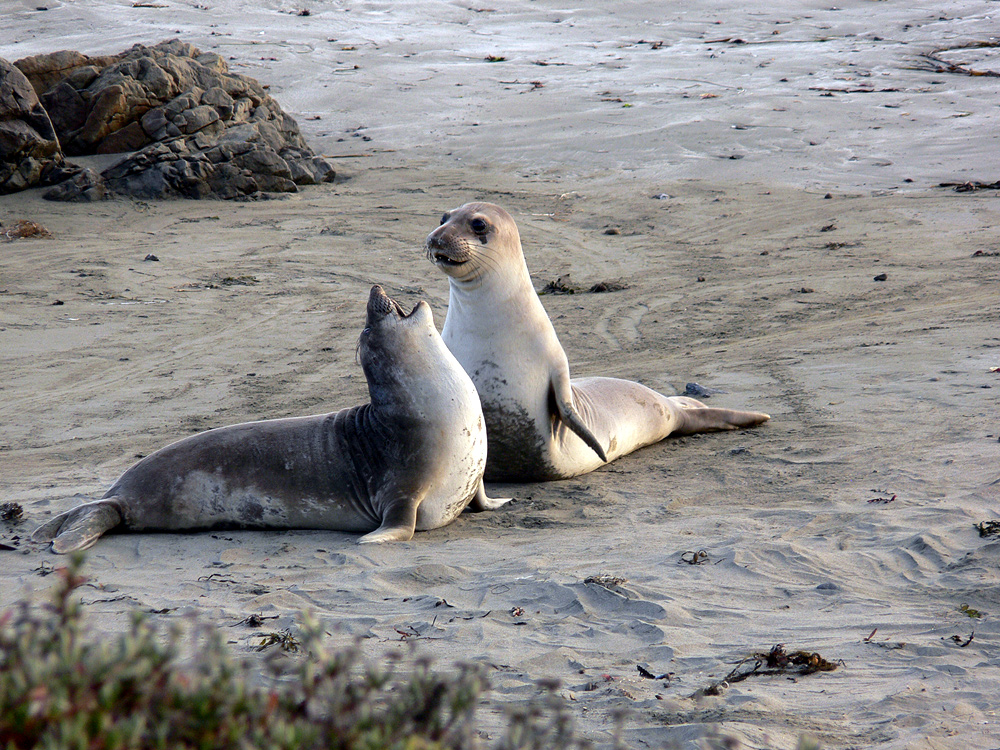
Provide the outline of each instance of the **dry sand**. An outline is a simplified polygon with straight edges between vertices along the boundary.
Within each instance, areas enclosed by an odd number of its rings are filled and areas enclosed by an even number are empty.
[[[980,537],[973,524],[998,517],[1000,352],[1000,208],[996,191],[958,193],[934,187],[939,181],[1000,180],[995,78],[936,72],[921,53],[997,37],[996,2],[928,3],[918,11],[887,2],[778,2],[759,12],[708,2],[669,4],[595,2],[580,10],[543,3],[162,1],[135,8],[130,2],[6,1],[0,19],[0,56],[10,59],[66,48],[101,54],[173,36],[225,55],[234,69],[255,76],[296,116],[315,148],[338,160],[340,181],[279,200],[250,203],[111,201],[93,205],[51,204],[34,192],[0,198],[0,221],[40,221],[53,237],[0,243],[0,500],[21,503],[27,519],[1,536],[22,536],[20,551],[0,552],[0,608],[50,584],[44,573],[61,560],[22,540],[35,524],[103,491],[136,457],[195,431],[246,420],[323,412],[366,401],[365,381],[353,354],[369,285],[378,282],[407,306],[425,297],[443,323],[448,286],[420,249],[441,212],[473,198],[500,202],[518,221],[537,288],[566,274],[573,285],[623,280],[624,292],[543,297],[576,374],[630,377],[671,394],[692,381],[720,390],[710,404],[767,411],[774,418],[759,430],[667,440],[575,481],[492,487],[519,502],[391,546],[359,548],[349,534],[283,531],[111,536],[89,551],[86,609],[95,627],[116,632],[136,607],[166,624],[193,610],[219,625],[241,650],[311,609],[327,622],[335,643],[359,637],[373,656],[411,640],[442,661],[475,660],[489,665],[494,688],[484,724],[495,732],[497,711],[536,693],[537,679],[557,678],[583,733],[599,741],[626,707],[629,747],[697,747],[717,730],[756,748],[792,748],[804,733],[832,748],[984,748],[997,746],[1000,672],[1000,541]],[[758,677],[733,685],[719,697],[691,698],[748,654],[780,643],[840,662],[838,670],[799,678]],[[996,67],[987,49],[949,54],[982,70]],[[259,630],[233,626],[252,612],[274,617]],[[643,679],[637,663],[672,680]],[[704,564],[682,562],[703,549]]]

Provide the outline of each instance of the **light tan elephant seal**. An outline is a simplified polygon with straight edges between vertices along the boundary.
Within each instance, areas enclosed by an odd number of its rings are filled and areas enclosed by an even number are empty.
[[[427,258],[449,277],[449,306],[441,337],[474,381],[480,396],[486,421],[489,449],[485,478],[489,481],[532,481],[562,479],[587,473],[614,459],[673,434],[680,435],[749,427],[769,420],[768,414],[708,407],[696,400],[682,396],[667,397],[633,381],[596,377],[571,380],[567,357],[532,285],[514,220],[505,210],[491,203],[469,203],[443,215],[440,226],[426,238]]]
[[[474,510],[493,509],[508,501],[486,497],[483,484],[487,445],[483,416],[474,384],[440,339],[428,304],[421,300],[408,315],[376,285],[369,295],[366,324],[359,341],[360,356],[372,402],[330,414],[254,422],[215,429],[182,439],[148,456],[127,470],[101,499],[60,514],[34,531],[32,541],[51,542],[53,552],[64,553],[92,546],[104,532],[117,528],[129,531],[183,531],[211,528],[325,529],[365,533],[360,543],[410,540],[415,530],[429,530],[452,522],[468,505]]]

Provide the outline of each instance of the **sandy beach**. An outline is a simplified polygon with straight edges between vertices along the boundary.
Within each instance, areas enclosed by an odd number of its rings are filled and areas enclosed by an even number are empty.
[[[996,2],[944,2],[910,10],[887,2],[778,3],[759,11],[705,0],[684,6],[598,1],[574,9],[551,3],[374,2],[17,0],[0,12],[0,57],[10,60],[65,48],[100,55],[175,37],[224,56],[232,69],[259,79],[339,172],[337,181],[272,200],[52,203],[35,190],[0,198],[0,232],[22,218],[42,224],[52,236],[0,242],[0,500],[24,507],[20,525],[1,524],[0,608],[49,587],[58,558],[25,538],[38,523],[103,492],[138,457],[194,432],[238,422],[332,411],[368,400],[355,349],[370,286],[378,282],[407,308],[426,298],[440,328],[447,308],[448,280],[426,260],[422,243],[443,212],[470,200],[496,201],[517,220],[536,290],[560,278],[579,293],[542,296],[576,376],[612,374],[674,395],[693,382],[715,390],[709,405],[766,411],[773,419],[759,429],[665,440],[577,480],[487,487],[518,501],[397,544],[359,547],[353,535],[315,531],[111,535],[87,553],[85,611],[98,631],[121,632],[134,608],[165,624],[196,612],[244,652],[309,610],[326,623],[332,643],[361,642],[373,658],[412,641],[444,666],[461,659],[487,664],[493,689],[483,710],[483,730],[495,736],[504,708],[538,693],[538,680],[557,679],[582,735],[605,742],[624,708],[626,746],[698,748],[723,735],[750,747],[790,750],[806,735],[828,748],[991,748],[1000,744],[1000,537],[981,537],[975,524],[1000,518],[1000,204],[996,190],[955,191],[937,184],[1000,180],[997,77],[944,71],[940,62],[1000,73],[996,49],[968,47],[1000,37]],[[802,677],[753,677],[706,698],[693,694],[725,677],[741,659],[777,645],[821,654],[838,668]],[[621,282],[621,292],[587,293],[600,281]],[[255,612],[267,618],[259,629],[236,624]]]

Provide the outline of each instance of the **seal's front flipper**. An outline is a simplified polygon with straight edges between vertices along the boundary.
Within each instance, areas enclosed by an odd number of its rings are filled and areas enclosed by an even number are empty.
[[[696,400],[683,397],[675,397],[680,403],[680,421],[672,434],[687,435],[704,432],[731,430],[756,426],[771,419],[768,414],[719,408],[707,407]]]
[[[603,447],[585,423],[573,404],[573,393],[567,366],[559,369],[552,373],[550,380],[550,393],[556,406],[558,417],[596,453],[603,462],[607,463],[608,459]]]
[[[51,549],[54,553],[61,554],[89,548],[107,531],[120,524],[124,520],[115,502],[107,499],[86,504],[58,516],[36,529],[31,536],[32,542],[51,542]]]
[[[480,512],[484,511],[495,510],[512,501],[514,498],[491,498],[486,495],[485,488],[482,481],[480,481],[478,490],[475,496],[467,507],[467,510],[474,512]]]
[[[401,497],[390,502],[386,511],[383,516],[382,523],[378,529],[363,536],[358,539],[359,544],[390,542],[394,541],[409,541],[413,536],[415,529],[417,509],[423,496],[411,497]]]

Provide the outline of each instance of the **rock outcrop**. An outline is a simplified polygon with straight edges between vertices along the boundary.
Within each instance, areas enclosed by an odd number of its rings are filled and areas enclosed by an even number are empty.
[[[0,58],[0,194],[13,193],[41,183],[43,172],[51,169],[61,163],[62,159],[57,136],[51,121],[29,81],[20,70]]]
[[[93,58],[76,52],[65,51],[25,58],[11,66],[0,61],[0,129],[0,188],[9,184],[8,192],[39,184],[58,184],[44,196],[58,200],[83,200],[99,198],[107,191],[144,198],[181,197],[235,198],[265,192],[295,192],[298,186],[333,180],[334,169],[309,149],[295,122],[255,79],[229,71],[225,61],[215,53],[204,53],[177,39],[150,46],[137,45],[120,55]],[[61,157],[126,152],[129,156],[100,174],[66,165]]]

